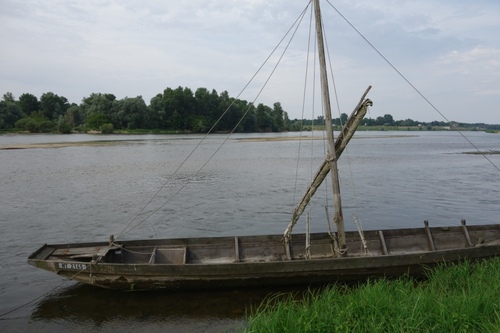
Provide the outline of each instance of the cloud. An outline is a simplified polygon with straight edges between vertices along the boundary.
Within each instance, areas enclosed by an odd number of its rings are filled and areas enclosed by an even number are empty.
[[[104,0],[74,1],[52,0],[43,1],[27,0],[23,1],[3,0],[0,16],[0,40],[3,46],[0,56],[0,90],[13,92],[16,96],[28,92],[38,96],[50,90],[77,103],[93,92],[112,93],[119,98],[142,95],[146,101],[167,87],[186,86],[194,90],[199,87],[227,91],[235,97],[306,6],[308,1],[221,0],[159,1]],[[491,103],[495,96],[495,86],[500,86],[498,75],[499,26],[500,4],[495,1],[396,1],[391,0],[357,1],[339,0],[331,3],[396,67],[408,78],[439,101],[449,97],[455,89],[463,105]],[[341,97],[348,113],[368,84],[373,84],[376,100],[372,112],[373,116],[391,113],[397,119],[436,120],[436,114],[421,112],[421,102],[411,99],[406,105],[420,105],[402,110],[403,98],[412,98],[411,89],[360,36],[333,11],[329,3],[322,2],[329,47]],[[292,118],[300,117],[305,66],[298,64],[307,56],[307,50],[300,45],[307,45],[309,12],[307,12],[290,48],[290,55],[284,59],[276,72],[284,77],[273,79],[260,101],[268,105],[280,100]],[[466,109],[452,111],[466,122],[481,116],[484,122],[500,123],[500,115],[486,110],[484,114],[468,115]],[[243,98],[251,101],[259,89],[257,83],[263,83],[270,69],[266,69],[264,75],[256,80],[256,84]],[[478,93],[484,97],[477,101]]]
[[[448,65],[448,67],[453,67],[455,72],[465,75],[481,72],[482,73],[488,73],[496,76],[500,74],[500,49],[476,47],[473,49],[461,52],[462,51],[453,51],[441,58],[443,64]]]

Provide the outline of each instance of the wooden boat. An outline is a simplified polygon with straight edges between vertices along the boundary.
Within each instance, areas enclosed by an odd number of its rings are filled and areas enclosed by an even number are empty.
[[[282,235],[200,238],[123,241],[116,245],[112,242],[48,245],[43,246],[29,257],[30,264],[74,280],[105,288],[125,290],[219,288],[250,286],[294,284],[331,283],[338,281],[352,281],[381,276],[393,277],[408,274],[422,274],[424,270],[444,261],[455,262],[465,259],[473,260],[492,257],[500,253],[500,225],[467,226],[463,220],[462,225],[446,228],[425,226],[421,228],[365,231],[365,242],[371,253],[367,255],[357,232],[346,232],[347,255],[340,257],[336,256],[329,233],[311,233],[309,251],[306,251],[306,235],[297,233],[289,244],[289,250],[285,249]]]
[[[500,253],[500,224],[475,226],[467,226],[464,220],[460,225],[447,227],[430,227],[426,221],[423,228],[344,232],[337,161],[372,102],[365,98],[369,90],[364,93],[336,140],[333,135],[328,86],[325,61],[319,0],[314,0],[323,104],[328,142],[328,153],[301,201],[294,211],[284,235],[165,239],[155,240],[120,241],[111,237],[109,242],[45,245],[29,256],[29,264],[74,280],[105,288],[125,290],[241,287],[266,285],[326,283],[340,281],[350,281],[380,276],[399,276],[405,274],[420,274],[427,268],[443,262],[457,262],[465,259],[476,260],[493,257]],[[316,190],[329,173],[332,178],[335,211],[333,219],[337,232],[292,234],[292,230]]]

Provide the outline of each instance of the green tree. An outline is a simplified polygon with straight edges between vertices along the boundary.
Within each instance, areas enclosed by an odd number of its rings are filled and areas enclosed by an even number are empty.
[[[396,122],[399,124],[397,125],[404,126],[408,126],[410,127],[419,125],[413,120],[408,118],[408,119],[403,120]]]
[[[8,102],[15,102],[15,98],[11,92],[8,92],[3,95],[3,101]]]
[[[375,123],[376,125],[380,125],[381,126],[385,124],[385,118],[381,116],[380,116],[376,118],[376,122]]]
[[[113,102],[117,99],[113,94],[92,93],[89,97],[84,97],[80,106],[80,107],[84,113],[88,116],[95,113],[100,113],[104,114],[108,116],[112,113]]]
[[[242,100],[236,100],[233,98],[226,100],[229,108],[224,116],[221,120],[220,125],[220,130],[227,131],[243,132],[243,127],[242,118],[244,114],[248,107],[246,101]]]
[[[394,125],[394,121],[393,116],[389,114],[385,114],[384,117],[384,118],[385,123],[383,123],[391,126]]]
[[[280,103],[278,102],[277,102],[273,104],[272,118],[273,116],[273,131],[277,132],[282,131],[285,129],[285,113]]]
[[[205,123],[211,126],[215,123],[222,114],[223,110],[221,110],[219,103],[219,97],[215,89],[210,92],[205,88],[198,88],[195,92],[194,96],[195,98],[195,113],[198,117],[202,117]]]
[[[40,99],[40,104],[42,113],[47,119],[52,120],[57,120],[60,116],[65,114],[70,105],[65,97],[57,95],[51,92],[47,92],[42,95]]]
[[[60,117],[57,123],[57,131],[64,134],[68,134],[71,133],[72,129],[72,127],[71,123],[66,120],[65,117],[61,116]]]
[[[71,124],[71,126],[79,126],[84,124],[84,121],[85,117],[83,113],[83,110],[78,105],[74,104],[72,104],[68,109],[66,112],[65,117],[64,115],[66,123]]]
[[[86,125],[87,128],[96,130],[100,128],[101,126],[110,122],[109,118],[104,114],[102,113],[94,113],[88,117],[87,116]]]
[[[167,120],[166,127],[171,129],[180,130],[193,130],[189,127],[192,125],[191,117],[196,117],[195,111],[196,107],[196,102],[192,90],[188,88],[182,88],[180,86],[174,90],[170,88],[166,88],[163,93],[164,111],[164,116]]]
[[[273,127],[273,119],[271,115],[273,110],[269,107],[261,103],[257,105],[256,112],[256,118],[259,131],[268,132],[272,131]]]
[[[245,104],[245,109],[243,110],[247,113],[242,123],[242,130],[245,132],[257,132],[258,130],[258,126],[256,114],[254,105],[251,103],[247,104]]]
[[[364,118],[363,123],[363,125],[368,126],[372,126],[376,125],[376,121],[374,119],[370,118]]]
[[[167,124],[168,118],[167,116],[165,102],[162,94],[158,94],[150,100],[150,104],[148,107],[152,120],[154,120],[156,128],[165,129],[167,128]]]
[[[181,120],[180,129],[185,130],[192,130],[192,118],[196,115],[195,111],[196,107],[196,102],[192,90],[186,87],[184,88],[178,87],[174,92],[177,102],[177,107],[176,111],[181,115]]]
[[[32,133],[45,132],[50,132],[54,130],[55,126],[54,122],[47,119],[44,115],[42,111],[36,111],[38,112],[33,112],[30,116],[22,118],[15,123],[15,127]]]
[[[341,123],[342,126],[347,123],[348,117],[349,116],[345,113],[341,113],[340,117]]]
[[[21,110],[25,116],[30,116],[31,114],[40,110],[40,102],[39,102],[37,97],[33,95],[28,93],[23,93],[19,98],[19,105],[21,109]]]
[[[28,119],[28,121],[24,124],[24,128],[23,129],[28,131],[31,133],[36,133],[40,132],[40,123],[33,119]]]
[[[177,111],[174,111],[172,115],[169,119],[169,127],[173,129],[180,129],[182,125],[182,121],[181,116]]]
[[[5,99],[5,94],[4,96],[4,100],[0,102],[0,129],[7,129],[14,128],[17,121],[22,118],[22,114],[21,110],[15,101],[13,101],[9,98]]]
[[[230,111],[231,104],[233,103],[234,99],[232,99],[227,91],[223,91],[218,98],[218,105],[217,107],[218,111],[215,118],[219,121],[215,129],[217,131],[227,131],[231,129],[229,117],[227,115]]]
[[[60,115],[57,124],[57,129],[60,133],[69,134],[75,126],[83,125],[82,118],[80,113],[80,109],[75,103],[69,107],[65,115]]]
[[[39,123],[38,126],[39,131],[43,133],[48,133],[53,132],[56,128],[56,124],[52,121],[46,120]]]
[[[324,116],[322,115],[319,116],[318,115],[314,123],[317,125],[325,125],[325,123]],[[338,118],[334,120],[333,124],[337,124],[336,120],[338,119]]]
[[[141,95],[137,97],[133,98],[127,97],[121,100],[117,101],[113,104],[113,114],[114,120],[112,123],[123,129],[128,129],[149,128],[149,114],[148,109]]]

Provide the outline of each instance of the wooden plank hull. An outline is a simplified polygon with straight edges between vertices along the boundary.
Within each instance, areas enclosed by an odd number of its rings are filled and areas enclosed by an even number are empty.
[[[364,232],[369,253],[364,253],[357,233],[349,231],[346,235],[348,250],[346,257],[334,258],[330,237],[324,233],[311,234],[311,257],[306,259],[305,234],[294,235],[290,247],[291,259],[287,259],[285,246],[280,235],[202,238],[190,238],[126,241],[111,245],[107,243],[91,243],[44,245],[27,259],[30,264],[80,282],[111,289],[126,290],[221,288],[273,285],[331,283],[339,281],[357,281],[372,277],[394,277],[406,274],[421,275],[426,269],[443,262],[455,263],[465,259],[474,260],[489,258],[500,254],[500,224],[491,225],[436,228],[397,229]]]

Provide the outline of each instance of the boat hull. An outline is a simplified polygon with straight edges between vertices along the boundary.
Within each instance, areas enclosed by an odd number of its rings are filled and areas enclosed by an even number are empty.
[[[357,281],[377,277],[395,277],[405,275],[421,275],[427,269],[444,262],[454,263],[465,260],[480,260],[500,255],[500,225],[464,226],[460,227],[399,229],[365,232],[365,239],[369,252],[365,252],[358,234],[353,232],[347,233],[348,251],[344,257],[334,257],[330,236],[325,233],[310,234],[311,244],[309,251],[305,249],[305,234],[294,235],[288,251],[280,235],[203,238],[188,238],[153,240],[123,241],[118,244],[100,243],[89,243],[44,245],[27,259],[30,264],[73,280],[104,288],[122,290],[139,290],[166,289],[173,290],[245,287],[271,285],[313,284]]]

